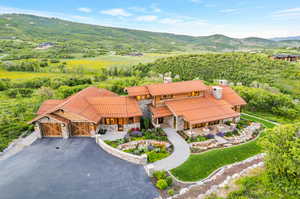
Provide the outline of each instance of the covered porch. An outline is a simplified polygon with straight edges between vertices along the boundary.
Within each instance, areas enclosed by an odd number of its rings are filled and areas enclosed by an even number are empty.
[[[221,132],[224,133],[232,131],[236,126],[236,124],[239,120],[239,117],[235,117],[237,118],[232,118],[224,120],[219,120],[208,122],[192,124],[191,122],[185,121],[184,122],[184,133],[190,137],[195,136],[205,136],[209,134],[216,135],[216,134]],[[231,121],[233,122],[229,125],[224,123],[227,121]]]

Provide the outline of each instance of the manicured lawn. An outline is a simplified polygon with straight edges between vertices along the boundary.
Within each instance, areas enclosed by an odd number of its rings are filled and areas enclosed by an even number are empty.
[[[267,128],[271,128],[275,126],[276,126],[276,124],[265,120],[260,119],[256,117],[254,117],[250,115],[243,115],[245,114],[241,115],[241,116],[242,119],[246,119],[251,121],[260,123],[266,127]]]
[[[257,139],[244,144],[228,148],[221,149],[217,149],[206,152],[196,155],[191,155],[188,160],[178,167],[170,171],[175,176],[180,180],[185,181],[197,181],[205,178],[209,176],[213,172],[217,169],[223,166],[237,162],[242,161],[250,157],[262,152],[260,147],[257,143]],[[271,128],[275,126],[275,124],[253,117],[244,115],[241,117],[255,122],[259,122],[263,124],[267,128]]]

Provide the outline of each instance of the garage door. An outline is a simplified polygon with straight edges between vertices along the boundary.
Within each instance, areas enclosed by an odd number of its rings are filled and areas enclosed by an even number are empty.
[[[44,137],[62,137],[62,135],[61,124],[59,123],[41,123],[40,126],[41,124],[42,133]]]
[[[71,124],[71,132],[72,136],[91,136],[91,133],[90,133],[93,129],[94,128],[92,124],[91,126],[91,123],[83,122],[74,122],[72,123]]]

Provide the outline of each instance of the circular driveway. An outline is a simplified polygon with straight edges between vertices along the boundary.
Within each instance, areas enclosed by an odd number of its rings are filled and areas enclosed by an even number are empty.
[[[102,199],[151,199],[158,197],[158,193],[150,181],[142,166],[130,163],[112,156],[101,149],[92,138],[74,138],[66,139],[44,138],[37,141],[19,153],[5,160],[0,160],[0,192],[1,198],[10,199]]]

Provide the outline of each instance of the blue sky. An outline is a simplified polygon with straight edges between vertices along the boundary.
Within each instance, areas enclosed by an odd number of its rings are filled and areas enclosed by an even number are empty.
[[[87,0],[83,1],[59,0],[44,1],[40,0],[0,0],[0,13],[23,13],[49,17],[55,17],[78,22],[102,25],[107,26],[120,27],[161,32],[168,32],[172,33],[199,36],[215,34],[224,34],[228,36],[240,38],[254,36],[267,38],[283,36],[293,36],[300,35],[300,0],[287,0],[283,1],[271,0],[165,0]]]

